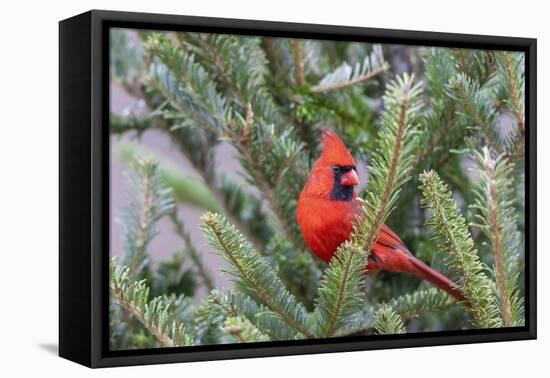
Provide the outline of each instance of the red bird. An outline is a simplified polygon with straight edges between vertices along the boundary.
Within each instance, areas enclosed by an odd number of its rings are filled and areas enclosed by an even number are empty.
[[[309,178],[299,197],[297,212],[297,220],[304,238],[311,251],[324,261],[328,263],[335,253],[339,245],[350,237],[356,217],[361,212],[361,200],[357,198],[355,188],[359,183],[355,160],[345,146],[341,139],[332,131],[326,130],[322,134],[323,150],[321,155],[314,165]],[[454,282],[431,268],[416,258],[412,254],[396,233],[384,224],[378,234],[377,240],[369,256],[367,264],[367,274],[382,270],[411,274],[429,282],[435,286],[445,291],[461,302],[465,299]]]

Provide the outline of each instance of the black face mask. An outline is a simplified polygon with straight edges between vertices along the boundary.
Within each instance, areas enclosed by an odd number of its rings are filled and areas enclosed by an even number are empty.
[[[332,168],[334,180],[333,187],[330,194],[330,199],[337,201],[351,201],[353,198],[354,186],[341,186],[341,179],[344,174],[350,171],[356,167],[354,166],[343,166],[333,165]]]

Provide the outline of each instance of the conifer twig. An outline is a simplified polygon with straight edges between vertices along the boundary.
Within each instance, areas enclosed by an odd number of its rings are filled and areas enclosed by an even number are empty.
[[[400,317],[404,321],[416,318],[430,312],[440,312],[445,310],[457,303],[455,299],[446,293],[436,288],[429,288],[402,295],[392,299],[388,302],[380,304],[364,306],[363,311],[357,311],[354,316],[350,317],[345,326],[334,334],[338,336],[343,336],[367,331],[375,327],[375,316],[382,307],[390,306]]]
[[[224,317],[235,317],[242,316],[249,320],[255,327],[272,340],[287,340],[295,338],[296,331],[274,314],[270,309],[263,305],[257,303],[249,297],[242,293],[236,290],[222,291],[215,288],[209,295],[208,302],[211,306],[219,308],[223,313]]]
[[[363,282],[364,272],[368,255],[361,250],[356,248],[351,242],[345,242],[337,251],[335,257],[331,260],[330,265],[323,276],[316,301],[316,308],[318,321],[317,328],[319,337],[330,337],[346,324],[346,321],[356,313],[360,309],[362,295],[361,286]]]
[[[388,89],[384,97],[388,109],[384,114],[384,128],[379,135],[380,145],[372,159],[371,174],[373,178],[370,184],[369,197],[367,201],[370,209],[363,208],[363,214],[367,218],[368,229],[362,237],[364,251],[370,251],[376,240],[380,228],[393,208],[399,186],[408,180],[414,152],[416,145],[413,135],[417,126],[417,113],[421,106],[419,99],[421,92],[421,88],[418,83],[413,85],[414,76],[404,75],[388,85]]]
[[[275,218],[284,233],[289,239],[298,249],[303,250],[305,249],[305,244],[294,232],[288,219],[285,215],[281,204],[278,200],[273,186],[262,170],[258,160],[254,158],[246,143],[238,142],[234,144],[234,145],[248,163],[251,172],[264,197],[272,210],[276,218]],[[228,131],[233,140],[239,140],[241,136],[232,131]]]
[[[363,75],[359,76],[347,81],[333,84],[329,85],[318,85],[314,86],[309,90],[313,93],[325,93],[339,90],[344,89],[363,82],[367,81],[376,76],[388,70],[389,66],[383,65]]]
[[[190,156],[190,152],[187,147],[183,144],[175,134],[169,131],[169,129],[165,129],[171,139],[178,147],[180,151],[191,163],[200,176],[208,186],[209,189],[215,197],[218,204],[222,206],[225,212],[230,218],[232,223],[236,224],[241,231],[245,234],[247,238],[256,248],[260,248],[264,244],[250,231],[250,227],[247,225],[240,219],[232,213],[228,207],[224,198],[224,193],[217,182],[216,173],[214,170],[209,170],[199,164],[194,163]]]
[[[309,317],[305,309],[285,287],[274,272],[272,267],[259,255],[234,226],[229,224],[222,215],[207,212],[203,215],[201,226],[208,236],[212,246],[221,251],[226,259],[236,269],[231,273],[257,294],[275,314],[301,334],[309,338],[313,338],[314,334],[308,330]]]
[[[269,340],[269,338],[265,335],[258,329],[247,319],[243,317],[238,316],[234,317],[230,317],[226,318],[224,324],[222,328],[223,331],[234,336],[238,338],[241,343],[260,342]]]
[[[502,153],[502,148],[499,143],[498,136],[494,129],[494,119],[492,111],[488,108],[487,100],[479,93],[479,85],[473,81],[473,79],[464,74],[460,74],[450,83],[450,87],[454,92],[454,96],[460,103],[463,112],[469,117],[482,132],[490,146],[498,153]]]
[[[500,326],[497,311],[492,293],[491,283],[484,272],[484,267],[480,261],[473,241],[467,228],[465,220],[460,213],[450,191],[433,170],[420,174],[421,187],[424,197],[421,204],[433,210],[433,214],[427,222],[433,230],[440,249],[446,253],[447,260],[451,267],[463,280],[460,290],[467,300],[467,308],[475,318],[475,324],[480,328],[491,328]]]
[[[382,45],[373,45],[371,53],[364,57],[363,61],[352,66],[347,62],[342,63],[339,67],[324,76],[318,84],[309,89],[311,93],[325,93],[340,90],[366,81],[388,70],[390,65],[384,59]]]
[[[263,122],[276,120],[282,124],[281,117],[275,109],[274,104],[269,94],[265,90],[263,80],[263,71],[253,65],[244,57],[239,54],[235,55],[231,47],[235,42],[231,37],[214,39],[199,35],[195,39],[218,72],[218,76],[227,86],[231,94],[238,100],[235,104],[236,109],[242,112],[245,119],[251,104],[251,110],[259,116]],[[305,245],[293,230],[293,226],[285,213],[283,204],[279,201],[275,192],[275,187],[279,185],[279,177],[287,167],[283,166],[274,174],[263,169],[259,157],[252,152],[249,136],[240,133],[244,131],[251,132],[251,126],[239,131],[237,123],[231,117],[232,110],[226,107],[226,102],[215,88],[214,84],[210,84],[207,93],[203,93],[199,102],[203,108],[211,108],[219,110],[214,118],[216,122],[210,121],[210,117],[203,117],[207,122],[198,120],[200,124],[210,128],[212,132],[218,133],[222,132],[239,152],[246,163],[249,173],[256,182],[272,210],[283,231],[298,249],[304,250]],[[195,68],[180,69],[180,74],[187,83],[193,83],[192,79],[184,76],[190,72],[199,77],[207,75],[205,69],[200,66],[192,58],[188,58],[179,65],[190,62]],[[180,112],[186,111],[176,99],[154,80],[150,80]],[[166,47],[170,43],[161,39],[161,43],[151,43],[152,48]],[[252,44],[249,48],[252,55],[259,47]],[[294,156],[287,156],[286,160],[288,164],[293,164]],[[192,88],[197,87],[196,92],[201,93],[200,87],[195,84]],[[269,151],[269,146],[265,146],[262,152]],[[282,135],[274,135],[273,138],[282,138]],[[208,101],[213,101],[215,105],[208,105]],[[252,86],[250,82],[256,82],[256,87]],[[234,81],[232,75],[238,75]],[[293,153],[299,153],[297,147]],[[192,111],[190,117],[196,116]],[[244,78],[249,80],[241,82]],[[194,80],[200,84],[199,79]],[[205,87],[202,92],[206,91]]]
[[[374,327],[376,333],[381,335],[390,334],[401,334],[406,333],[406,328],[399,314],[390,306],[383,306],[379,308],[375,315],[375,323]]]
[[[177,215],[177,208],[171,215],[171,219],[175,229],[177,233],[184,242],[186,246],[185,251],[189,256],[193,262],[197,270],[197,272],[201,278],[206,288],[209,292],[214,289],[214,285],[212,277],[210,273],[207,269],[201,257],[196,249],[193,244],[189,233],[185,231],[184,226],[182,222]]]
[[[134,264],[140,260],[145,253],[145,246],[147,230],[150,224],[150,213],[152,206],[152,178],[147,173],[142,176],[143,180],[142,201],[142,206],[138,226],[139,224],[136,240],[136,254],[137,258],[132,261],[133,265],[130,265],[130,271],[133,272],[138,267]],[[148,161],[144,164],[147,165]]]
[[[489,201],[488,202],[489,223],[492,231],[491,239],[491,243],[495,259],[496,279],[504,324],[507,328],[512,325],[511,303],[507,294],[505,279],[505,274],[503,262],[502,228],[498,221],[498,211],[499,200],[495,185],[495,167],[493,161],[489,161],[489,164],[487,164],[488,188]]]
[[[513,214],[514,210],[513,177],[512,173],[513,167],[505,157],[493,158],[488,148],[486,147],[474,154],[481,172],[479,182],[476,188],[476,201],[473,207],[478,211],[477,218],[480,224],[476,225],[488,236],[494,257],[494,273],[496,282],[497,296],[504,326],[510,327],[523,324],[522,303],[518,291],[518,280],[517,261],[519,257],[520,239],[516,223],[516,218]]]
[[[165,185],[158,171],[158,164],[148,159],[136,159],[133,174],[128,176],[131,188],[129,196],[130,203],[122,209],[122,215],[118,220],[123,232],[125,260],[131,272],[136,274],[147,262],[147,246],[156,234],[156,222],[161,218],[171,212],[174,206],[171,189]]]
[[[169,305],[165,304],[161,296],[149,301],[149,288],[145,285],[144,280],[140,281],[132,281],[129,277],[129,268],[124,266],[119,267],[113,257],[110,263],[110,275],[109,288],[112,299],[131,314],[165,347],[173,347],[177,346],[190,345],[191,342],[185,332],[183,324],[171,319],[169,312]]]
[[[387,303],[400,315],[403,320],[411,319],[419,316],[427,312],[436,312],[441,311],[457,303],[456,299],[449,295],[447,293],[436,288],[430,288],[428,289],[420,290],[402,295],[391,300]]]
[[[523,82],[521,75],[518,71],[517,62],[514,61],[513,53],[507,51],[503,51],[497,56],[501,59],[498,59],[499,65],[503,72],[503,80],[505,84],[506,91],[509,98],[510,107],[518,123],[519,131],[524,134],[525,131],[525,121],[523,99],[523,90],[522,86]]]

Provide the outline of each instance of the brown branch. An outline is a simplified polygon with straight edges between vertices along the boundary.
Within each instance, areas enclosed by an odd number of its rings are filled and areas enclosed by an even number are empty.
[[[279,76],[284,77],[291,86],[295,85],[294,79],[292,78],[287,69],[284,68],[280,58],[280,54],[277,53],[276,48],[274,44],[274,39],[271,37],[266,37],[262,39],[262,46],[268,60],[273,76]]]
[[[134,273],[137,268],[139,264],[139,260],[145,255],[145,251],[146,237],[147,228],[150,222],[150,211],[152,196],[152,186],[151,179],[146,172],[143,178],[144,185],[143,192],[143,196],[142,207],[139,222],[139,227],[137,236],[136,241],[136,249],[135,258],[133,259],[129,268],[131,273]]]
[[[494,161],[491,159],[486,165],[488,180],[488,184],[489,188],[487,202],[488,202],[489,222],[491,229],[491,243],[495,261],[496,278],[498,290],[498,296],[501,306],[503,316],[504,326],[509,327],[513,326],[513,321],[511,309],[511,304],[507,288],[505,275],[505,269],[503,261],[502,228],[498,221],[498,208],[499,200],[497,191],[495,185],[495,168]]]
[[[292,39],[291,43],[293,48],[294,58],[295,74],[295,78],[297,85],[302,86],[305,84],[304,71],[304,64],[302,50],[301,45],[301,41],[296,39]]]
[[[328,92],[343,89],[371,79],[371,78],[384,72],[389,68],[385,64],[380,67],[376,69],[358,77],[351,80],[335,84],[323,85],[318,85],[311,88],[309,92],[315,93]]]
[[[505,69],[508,80],[511,84],[510,88],[511,90],[512,110],[518,122],[519,128],[521,133],[525,133],[525,118],[522,103],[521,105],[520,90],[517,86],[517,83],[514,76],[511,58],[510,52],[503,52]]]
[[[469,70],[468,65],[466,61],[466,58],[464,54],[464,50],[462,49],[455,49],[455,51],[458,55],[459,59],[459,65],[463,73],[469,74]]]

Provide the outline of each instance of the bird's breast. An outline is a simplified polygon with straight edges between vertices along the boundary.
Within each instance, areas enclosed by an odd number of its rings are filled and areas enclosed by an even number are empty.
[[[313,253],[326,262],[329,262],[339,245],[348,239],[352,232],[357,209],[353,201],[332,201],[327,199],[311,197],[301,196],[298,202],[297,217],[298,222],[305,241]]]

